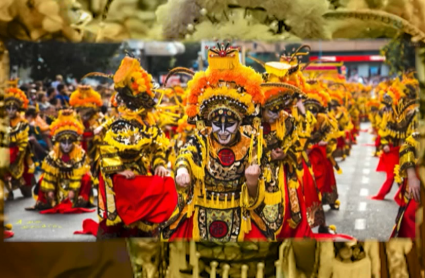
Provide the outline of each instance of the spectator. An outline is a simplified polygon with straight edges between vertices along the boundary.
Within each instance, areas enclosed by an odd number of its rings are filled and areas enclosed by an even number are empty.
[[[30,104],[31,105],[36,106],[37,100],[37,91],[34,89],[30,89],[28,95],[29,100]]]
[[[58,93],[59,95],[59,90],[57,89],[58,85],[63,84],[63,77],[61,75],[57,75],[56,77],[56,81],[52,82],[51,85],[55,90],[57,95]]]
[[[60,83],[57,87],[57,90],[60,92],[58,93],[60,94],[56,95],[56,99],[60,100],[62,107],[68,106],[69,100],[68,92],[69,92],[67,87],[65,85],[61,84]]]
[[[47,130],[43,132],[36,122],[36,117],[37,119],[38,114],[35,107],[31,106],[25,111],[25,119],[29,122],[30,126],[29,133],[29,141],[33,147],[38,161],[42,161],[47,154],[49,147],[47,142],[48,136],[49,131]]]
[[[56,95],[56,91],[55,88],[51,87],[50,86],[47,90],[47,97],[49,102],[51,101],[49,100],[55,99]]]
[[[44,111],[48,109],[51,105],[48,100],[49,100],[45,92],[39,92],[37,96],[37,103],[38,101],[40,111]]]

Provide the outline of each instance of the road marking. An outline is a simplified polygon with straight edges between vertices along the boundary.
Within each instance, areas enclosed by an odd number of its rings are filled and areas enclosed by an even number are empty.
[[[364,230],[366,227],[366,223],[365,219],[356,219],[355,222],[355,229],[358,230]]]
[[[358,211],[366,211],[367,205],[367,203],[365,202],[360,202],[359,204]]]
[[[364,188],[363,187],[360,191],[360,196],[368,196],[369,194],[368,189]]]
[[[370,174],[370,169],[363,169],[363,174]]]
[[[368,177],[364,177],[363,175],[362,182],[364,184],[369,184],[370,179]]]

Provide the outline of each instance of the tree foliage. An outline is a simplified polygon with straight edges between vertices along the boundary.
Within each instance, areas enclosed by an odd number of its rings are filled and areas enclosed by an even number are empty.
[[[381,50],[382,55],[384,55],[386,59],[385,63],[390,67],[390,75],[399,74],[407,70],[411,69],[415,67],[415,45],[411,42],[411,38],[408,34],[403,34],[393,39],[385,46]]]
[[[56,75],[60,74],[65,77],[66,76],[79,79],[89,72],[98,71],[106,72],[111,70],[110,67],[111,59],[117,52],[121,43],[94,44],[88,43],[80,43],[78,44],[52,41],[40,43],[27,42],[21,41],[10,41],[6,44],[10,57],[10,65],[26,68],[31,67],[31,78],[35,80],[40,80],[53,79]]]

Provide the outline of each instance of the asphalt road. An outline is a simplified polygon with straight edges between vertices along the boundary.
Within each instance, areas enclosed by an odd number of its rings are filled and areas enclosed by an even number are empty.
[[[327,206],[324,207],[326,216],[327,225],[336,224],[337,232],[350,235],[360,240],[369,239],[376,239],[382,241],[387,241],[391,234],[398,211],[398,207],[393,198],[398,188],[395,183],[389,195],[382,201],[371,200],[368,197],[376,194],[385,180],[385,173],[379,173],[375,171],[380,158],[373,157],[375,147],[366,144],[373,144],[373,136],[367,132],[360,132],[357,144],[353,146],[350,156],[344,161],[339,163],[343,173],[336,176],[339,196],[341,202],[340,211],[333,211]],[[366,123],[361,126],[362,131],[368,129],[371,125]]]
[[[337,176],[338,189],[340,197],[341,206],[339,211],[333,211],[325,206],[327,224],[335,224],[338,232],[353,236],[360,240],[365,239],[376,239],[385,241],[389,238],[394,223],[398,208],[393,198],[397,189],[395,184],[391,192],[384,201],[375,201],[368,199],[368,196],[377,193],[385,178],[385,174],[375,172],[378,161],[378,158],[373,157],[374,147],[365,145],[373,143],[373,136],[366,132],[361,132],[357,145],[353,146],[351,154],[344,162],[340,162],[343,174]],[[74,231],[82,230],[82,221],[87,218],[91,218],[97,221],[96,212],[90,213],[63,215],[59,214],[53,215],[45,215],[30,211],[25,211],[24,208],[32,206],[36,202],[32,199],[23,199],[18,189],[15,193],[15,201],[5,201],[6,223],[12,223],[15,236],[7,241],[94,241],[95,237],[87,235],[73,235]],[[369,124],[362,124],[362,129],[368,129]]]

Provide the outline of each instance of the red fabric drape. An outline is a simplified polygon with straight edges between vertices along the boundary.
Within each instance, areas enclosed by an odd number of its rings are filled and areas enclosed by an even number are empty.
[[[334,170],[331,162],[327,159],[326,146],[322,146],[314,145],[309,155],[309,159],[312,166],[317,187],[322,194],[327,193],[332,193],[333,191],[332,186],[336,186],[336,180]]]
[[[129,225],[141,220],[153,223],[162,223],[169,219],[177,204],[178,197],[173,178],[167,177],[163,178],[156,176],[137,176],[131,180],[126,179],[124,176],[116,175],[113,178],[115,197],[118,214],[126,225]]]

